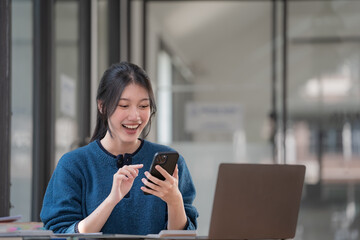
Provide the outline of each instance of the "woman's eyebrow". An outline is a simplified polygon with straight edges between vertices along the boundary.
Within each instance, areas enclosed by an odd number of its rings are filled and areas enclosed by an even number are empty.
[[[126,98],[120,98],[119,101],[121,100],[128,101],[132,101],[130,99]],[[150,99],[148,98],[144,98],[139,101],[150,101]]]

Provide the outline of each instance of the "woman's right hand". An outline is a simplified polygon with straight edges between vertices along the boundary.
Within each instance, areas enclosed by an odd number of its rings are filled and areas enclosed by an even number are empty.
[[[137,165],[126,165],[119,169],[113,176],[113,182],[111,191],[108,197],[88,216],[84,219],[79,222],[78,227],[79,232],[82,233],[99,232],[102,228],[109,217],[113,209],[130,190],[137,175],[138,177],[139,169],[143,167],[143,164],[139,164]]]
[[[130,190],[136,177],[138,176],[139,170],[139,169],[143,167],[143,164],[137,164],[135,165],[126,165],[119,169],[113,176],[113,183],[110,195],[108,196],[109,200],[115,204],[116,204],[122,200],[123,198]]]

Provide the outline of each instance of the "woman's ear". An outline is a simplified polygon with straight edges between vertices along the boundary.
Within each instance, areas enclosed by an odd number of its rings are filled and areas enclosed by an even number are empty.
[[[100,113],[103,114],[103,104],[99,99],[97,102],[97,106]]]

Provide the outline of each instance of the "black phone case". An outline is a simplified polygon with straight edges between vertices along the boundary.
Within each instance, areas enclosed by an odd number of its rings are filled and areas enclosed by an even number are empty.
[[[154,156],[153,161],[149,170],[150,174],[157,178],[161,180],[165,180],[165,179],[162,174],[155,169],[155,165],[159,165],[163,168],[171,175],[172,175],[176,167],[177,162],[179,157],[179,155],[177,152],[173,151],[174,152],[157,152]],[[151,194],[143,192],[147,195]],[[165,155],[166,159],[163,159]],[[144,186],[148,188],[150,187]],[[148,181],[152,182],[149,180],[148,180]]]

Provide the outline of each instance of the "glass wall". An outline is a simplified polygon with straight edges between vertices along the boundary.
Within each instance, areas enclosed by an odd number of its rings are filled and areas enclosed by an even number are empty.
[[[292,161],[304,164],[308,167],[304,199],[299,224],[298,239],[360,239],[359,223],[360,165],[360,73],[360,27],[359,23],[360,2],[354,1],[316,1],[304,2],[290,2],[288,11],[289,21],[289,59],[288,63],[289,71],[288,108],[289,112],[288,133],[288,151]]]
[[[10,200],[11,204],[10,215],[22,215],[22,221],[30,221],[32,170],[32,149],[33,129],[32,100],[33,78],[33,1],[12,0],[12,49],[12,61],[11,66],[12,86],[11,99],[12,103],[11,132],[11,181]]]
[[[311,1],[287,1],[287,19],[283,19],[283,1],[276,1],[276,25],[272,25],[273,1],[176,1],[150,1],[148,5],[147,36],[148,71],[154,82],[159,108],[157,119],[157,141],[171,145],[185,157],[197,189],[197,197],[195,204],[200,213],[198,234],[205,236],[208,232],[212,203],[218,165],[222,162],[274,163],[286,157],[286,164],[306,164],[307,170],[297,231],[295,239],[360,239],[359,221],[360,141],[360,86],[359,61],[360,27],[359,23],[360,1],[339,1],[317,0]],[[287,70],[286,103],[286,156],[282,156],[283,94],[282,70]],[[272,134],[274,125],[272,113],[275,109],[277,114],[276,131],[277,155],[273,160]],[[283,65],[283,25],[287,20],[287,63]],[[276,32],[276,58],[272,58],[272,30]],[[276,99],[276,110],[272,105],[273,88]],[[272,86],[272,73],[276,74],[276,86]],[[169,119],[171,124],[164,125]],[[272,72],[273,63],[276,71]]]
[[[55,161],[57,162],[63,154],[74,148],[78,147],[78,116],[77,103],[78,99],[79,63],[78,59],[79,55],[79,1],[58,1],[55,2],[54,9],[55,25],[55,73],[56,85],[55,138]]]
[[[160,2],[155,1],[148,4],[148,34],[147,39],[150,58],[149,63],[150,76],[154,81],[159,110],[157,116],[157,142],[169,144],[176,149],[184,156],[191,172],[197,191],[196,206],[200,214],[198,234],[207,236],[209,225],[218,166],[222,162],[237,162],[266,163],[272,162],[272,146],[270,142],[268,115],[271,111],[271,27],[271,2],[235,1],[192,1]],[[151,63],[159,64],[153,73]],[[153,54],[155,48],[158,52]]]

